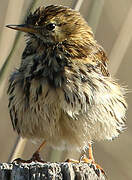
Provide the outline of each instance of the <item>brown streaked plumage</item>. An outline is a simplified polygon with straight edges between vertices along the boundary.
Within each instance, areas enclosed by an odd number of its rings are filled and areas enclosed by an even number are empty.
[[[26,47],[22,55],[21,63],[18,69],[10,76],[8,92],[9,98],[9,106],[10,114],[14,130],[16,130],[20,136],[31,139],[37,138],[46,140],[50,144],[55,147],[60,147],[66,144],[68,149],[69,148],[79,149],[80,151],[92,141],[101,140],[110,140],[118,136],[120,132],[124,129],[125,114],[127,106],[124,96],[124,89],[117,84],[110,76],[107,67],[108,59],[102,47],[95,40],[91,29],[85,20],[81,17],[79,13],[66,7],[53,5],[46,7],[39,7],[34,13],[29,15],[24,25],[8,25],[7,27],[18,30],[23,31],[27,33],[27,40]]]

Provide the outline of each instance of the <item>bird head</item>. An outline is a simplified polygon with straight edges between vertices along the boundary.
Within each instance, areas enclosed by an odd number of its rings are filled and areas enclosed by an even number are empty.
[[[86,21],[81,17],[79,12],[63,6],[59,6],[52,5],[45,7],[44,6],[40,6],[34,13],[30,13],[27,18],[25,22],[25,24],[17,25],[7,25],[8,29],[9,28],[28,33],[28,34],[31,39],[35,39],[36,41],[40,41],[47,44],[54,44],[68,40],[69,41],[78,41],[82,39],[84,41],[88,38],[92,38],[93,34],[90,27],[88,25]]]

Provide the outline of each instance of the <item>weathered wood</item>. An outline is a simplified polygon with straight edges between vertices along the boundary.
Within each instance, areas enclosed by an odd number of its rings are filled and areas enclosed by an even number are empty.
[[[0,180],[106,180],[106,177],[100,172],[96,170],[95,170],[94,166],[86,163],[66,163],[68,162],[60,163],[49,163],[51,162],[43,163],[37,163],[33,162],[31,163],[19,163],[21,164],[13,163],[1,163],[0,166]]]

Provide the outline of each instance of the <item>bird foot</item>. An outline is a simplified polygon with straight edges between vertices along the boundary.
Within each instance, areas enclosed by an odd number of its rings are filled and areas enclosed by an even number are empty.
[[[36,151],[32,156],[31,160],[35,162],[39,162],[46,163],[46,161],[43,161],[41,157],[40,158],[40,154]]]
[[[26,163],[37,162],[46,163],[46,161],[43,161],[41,158],[39,153],[43,146],[45,145],[46,141],[43,141],[40,145],[39,147],[32,156],[31,159],[27,160],[24,160],[20,158],[15,159],[13,162],[14,164],[15,162],[19,164],[20,163]]]
[[[86,157],[84,157],[79,161],[82,162],[90,164],[90,167],[93,168],[98,177],[100,176],[100,172],[106,177],[107,177],[105,172],[101,166],[96,163],[93,159],[89,159]]]
[[[46,161],[43,161],[40,156],[40,155],[37,151],[32,155],[31,159],[27,160],[24,160],[20,158],[18,158],[14,160],[13,159],[13,163],[18,163],[16,164],[25,163],[37,162],[46,163]]]

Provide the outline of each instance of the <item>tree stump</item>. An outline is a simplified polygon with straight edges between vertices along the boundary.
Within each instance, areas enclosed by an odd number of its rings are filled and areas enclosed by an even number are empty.
[[[106,180],[106,178],[100,171],[96,169],[93,165],[85,163],[70,163],[66,162],[60,163],[53,163],[49,162],[43,163],[36,162],[26,163],[19,163],[13,162],[15,163],[1,163],[0,166],[0,180]]]

